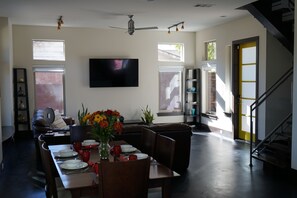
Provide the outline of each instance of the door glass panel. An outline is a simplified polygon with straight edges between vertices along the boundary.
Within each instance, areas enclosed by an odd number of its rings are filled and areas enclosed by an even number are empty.
[[[246,132],[250,132],[250,117],[248,116],[242,116],[241,118],[242,124],[241,122],[242,126],[241,124],[241,130]],[[254,117],[252,118],[253,122],[253,133],[255,133],[255,119]]]
[[[254,64],[255,65],[243,66],[242,69],[242,81],[256,81],[256,65]]]
[[[256,63],[256,47],[250,47],[246,48],[243,48],[242,51],[242,64]]]
[[[256,88],[255,84],[256,86],[255,82],[243,82],[242,85],[242,97],[245,98],[256,98],[255,94],[256,92],[255,88]]]
[[[250,105],[256,100],[250,100],[242,99],[241,102],[241,106],[242,114],[249,115],[250,115]]]

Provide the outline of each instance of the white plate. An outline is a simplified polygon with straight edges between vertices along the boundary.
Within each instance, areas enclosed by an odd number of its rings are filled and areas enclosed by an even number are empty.
[[[122,150],[123,149],[134,147],[133,146],[128,144],[127,144],[120,145]]]
[[[144,153],[135,153],[134,155],[138,156],[137,157],[137,159],[144,159],[148,157],[148,155]]]
[[[65,162],[59,166],[63,169],[69,170],[73,170],[85,168],[89,165],[85,162],[81,162],[81,161],[78,163],[65,163]]]
[[[83,143],[93,143],[97,141],[90,139],[86,139],[88,140],[84,140]]]
[[[123,153],[127,153],[134,152],[138,149],[134,147],[123,147],[121,148]]]
[[[82,142],[82,146],[94,146],[99,145],[99,142]]]
[[[61,157],[59,158],[66,157],[74,157],[78,155],[78,153],[74,151],[70,150],[68,151],[60,151],[56,153],[55,154],[56,157]]]
[[[82,161],[78,159],[74,159],[72,160],[67,160],[62,163],[67,164],[71,164],[83,162]]]

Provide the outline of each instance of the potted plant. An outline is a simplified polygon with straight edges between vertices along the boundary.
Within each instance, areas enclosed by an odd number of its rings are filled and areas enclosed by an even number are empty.
[[[82,102],[82,112],[80,109],[78,112],[78,117],[79,125],[81,126],[85,126],[89,123],[87,123],[88,120],[86,119],[88,114],[89,114],[88,112],[88,108],[85,108]]]
[[[154,119],[154,115],[151,110],[148,106],[148,104],[145,109],[141,109],[141,110],[143,114],[143,117],[142,115],[141,119],[145,124],[150,125],[152,124]]]
[[[77,112],[78,118],[78,125],[75,125],[71,126],[70,131],[70,138],[71,142],[80,142],[86,139],[90,136],[91,127],[89,124],[87,119],[90,114],[87,107],[86,109],[82,103],[82,110],[78,110],[78,114]]]

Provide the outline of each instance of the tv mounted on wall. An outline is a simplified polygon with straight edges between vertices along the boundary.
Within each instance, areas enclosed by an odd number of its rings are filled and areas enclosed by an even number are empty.
[[[89,73],[90,87],[138,87],[138,59],[129,59],[115,58],[113,59],[89,59]]]

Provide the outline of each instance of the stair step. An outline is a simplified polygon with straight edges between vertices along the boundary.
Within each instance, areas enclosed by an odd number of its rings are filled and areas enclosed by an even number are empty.
[[[272,165],[283,169],[290,168],[290,160],[285,160],[281,158],[281,159],[274,156],[270,154],[266,153],[262,153],[260,154],[253,154],[252,157],[261,161],[268,163]]]
[[[291,156],[291,148],[287,145],[286,145],[279,143],[270,143],[272,144],[268,144],[266,145],[267,149],[269,149],[279,154],[283,154],[287,156]]]

